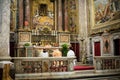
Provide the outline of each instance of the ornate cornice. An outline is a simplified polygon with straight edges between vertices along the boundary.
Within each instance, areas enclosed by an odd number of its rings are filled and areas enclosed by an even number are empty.
[[[95,35],[100,34],[104,32],[106,30],[109,32],[119,30],[120,28],[120,23],[115,23],[117,24],[114,24],[107,26],[95,29],[91,29],[90,34],[91,35]]]

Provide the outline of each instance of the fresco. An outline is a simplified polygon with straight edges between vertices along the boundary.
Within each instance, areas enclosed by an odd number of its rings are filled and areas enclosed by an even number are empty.
[[[120,0],[94,0],[94,8],[95,20],[95,24],[98,24],[107,22],[115,20],[120,19],[120,7],[119,3],[120,5]]]
[[[78,21],[77,17],[78,19],[77,12],[78,14],[77,9],[77,0],[68,0],[67,6],[68,8],[68,14],[69,18],[68,19],[69,31],[72,33],[77,33],[77,25],[78,27],[77,22],[78,24],[77,19]]]

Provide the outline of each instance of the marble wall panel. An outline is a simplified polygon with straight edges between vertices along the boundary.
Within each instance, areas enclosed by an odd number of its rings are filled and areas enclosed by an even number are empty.
[[[1,10],[0,13],[2,15],[1,18],[2,18],[0,22],[1,22],[1,26],[0,27],[1,27],[0,40],[0,57],[8,57],[9,55],[9,33],[10,29],[9,31],[10,25],[10,0],[0,0],[2,3],[0,6],[1,7],[2,5],[2,9],[0,9]]]

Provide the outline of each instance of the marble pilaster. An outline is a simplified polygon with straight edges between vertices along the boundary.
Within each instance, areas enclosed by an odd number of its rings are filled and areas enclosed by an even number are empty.
[[[65,32],[68,32],[68,19],[67,6],[67,2],[69,1],[65,0],[64,7],[64,16],[65,14],[64,18],[65,22],[64,20],[65,28]]]
[[[19,7],[18,9],[19,13],[19,29],[22,29],[23,27],[23,0],[18,0],[19,5],[18,3]]]
[[[0,0],[0,25],[1,27],[2,23],[2,2],[3,4],[2,0]],[[0,33],[2,28],[0,27]]]
[[[54,5],[55,3],[55,30],[57,30],[57,18],[58,20],[57,15],[57,0],[55,0]]]
[[[9,41],[10,27],[10,0],[0,0],[0,5],[1,9],[0,10],[0,14],[2,15],[0,21],[1,23],[0,28],[1,26],[0,39],[0,57],[3,57],[1,58],[5,57],[9,57]]]
[[[30,4],[29,0],[25,0],[25,20],[29,22],[27,23],[30,23]]]
[[[62,19],[62,0],[58,0],[58,28],[59,32],[62,32],[63,31],[62,26],[63,26]]]
[[[81,52],[80,56],[80,60],[81,58],[83,62],[85,61],[87,52],[87,47],[86,49],[87,45],[87,16],[86,7],[87,3],[86,5],[86,0],[79,0],[79,18],[80,32],[79,30],[80,34],[79,33],[80,37],[81,45],[80,45],[81,47],[80,52]]]

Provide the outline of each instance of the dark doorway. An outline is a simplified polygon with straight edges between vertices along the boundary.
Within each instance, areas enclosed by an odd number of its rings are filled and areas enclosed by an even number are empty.
[[[15,51],[15,42],[10,42],[10,55],[11,57],[15,57],[15,53],[14,55]]]
[[[115,39],[114,42],[114,55],[116,56],[120,55],[120,39]]]
[[[94,55],[97,56],[101,56],[101,53],[100,42],[95,42],[94,45]]]
[[[79,61],[80,50],[79,52],[80,48],[80,47],[79,43],[71,43],[72,48],[73,46],[73,52],[74,50],[77,61]]]

